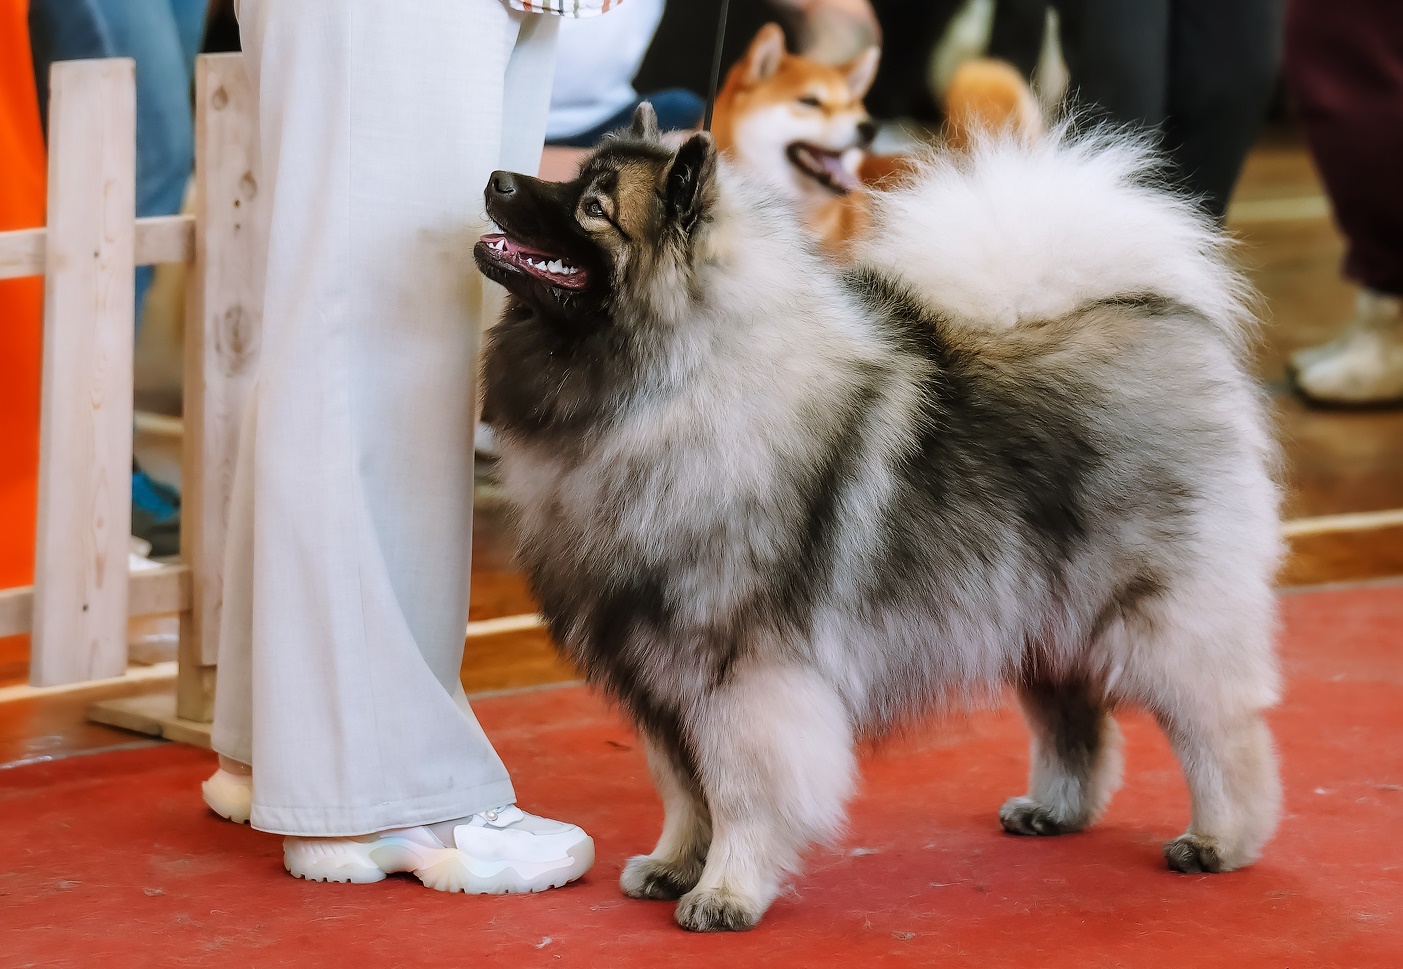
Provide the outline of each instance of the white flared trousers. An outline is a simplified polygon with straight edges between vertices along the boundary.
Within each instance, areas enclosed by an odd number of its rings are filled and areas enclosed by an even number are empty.
[[[253,825],[265,831],[306,836],[341,836],[457,818],[515,801],[508,774],[467,705],[459,681],[468,608],[473,467],[474,392],[479,329],[491,300],[473,266],[471,250],[484,225],[483,189],[492,170],[537,171],[551,88],[556,18],[515,13],[500,0],[241,0],[240,15],[245,60],[258,97],[261,191],[271,196],[260,370],[242,433],[232,498],[213,741],[216,751],[254,766]]]

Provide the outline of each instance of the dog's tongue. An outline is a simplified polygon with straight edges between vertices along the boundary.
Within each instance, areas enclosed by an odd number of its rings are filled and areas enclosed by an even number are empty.
[[[860,183],[855,173],[849,170],[843,163],[843,154],[804,146],[802,150],[809,164],[817,171],[822,173],[834,188],[850,192],[860,188]]]
[[[857,175],[844,165],[842,155],[826,153],[820,157],[819,161],[832,183],[837,187],[849,192],[858,190],[861,186]]]

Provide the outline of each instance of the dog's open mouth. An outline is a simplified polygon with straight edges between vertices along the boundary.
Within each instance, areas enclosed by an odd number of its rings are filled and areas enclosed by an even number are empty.
[[[503,233],[490,233],[482,237],[479,244],[491,261],[501,266],[527,273],[551,285],[572,289],[583,289],[588,284],[588,272],[561,256],[527,247],[511,239]]]
[[[861,188],[858,176],[843,164],[843,152],[820,148],[811,144],[795,142],[785,150],[790,162],[807,175],[838,194],[846,194]]]

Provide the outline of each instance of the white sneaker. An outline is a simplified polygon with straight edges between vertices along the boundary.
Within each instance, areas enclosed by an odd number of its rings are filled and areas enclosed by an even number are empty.
[[[252,789],[252,779],[250,775],[233,773],[220,768],[202,784],[202,794],[207,805],[219,816],[236,823],[248,823],[251,813]]]
[[[285,838],[284,861],[289,874],[310,880],[361,883],[377,882],[391,872],[411,872],[426,886],[440,891],[491,894],[535,892],[561,886],[582,876],[594,863],[594,843],[580,827],[528,814],[512,805],[476,814],[465,820],[398,829],[352,838]]]
[[[1403,400],[1403,299],[1362,289],[1358,295],[1355,316],[1342,334],[1328,343],[1298,352],[1291,359],[1292,376],[1297,386],[1306,397],[1322,403],[1353,404],[1385,403]]]

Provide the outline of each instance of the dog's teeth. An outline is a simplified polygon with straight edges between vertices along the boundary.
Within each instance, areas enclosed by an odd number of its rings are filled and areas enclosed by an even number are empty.
[[[564,272],[564,267],[559,260],[552,260],[548,265],[549,271],[559,274]]]

